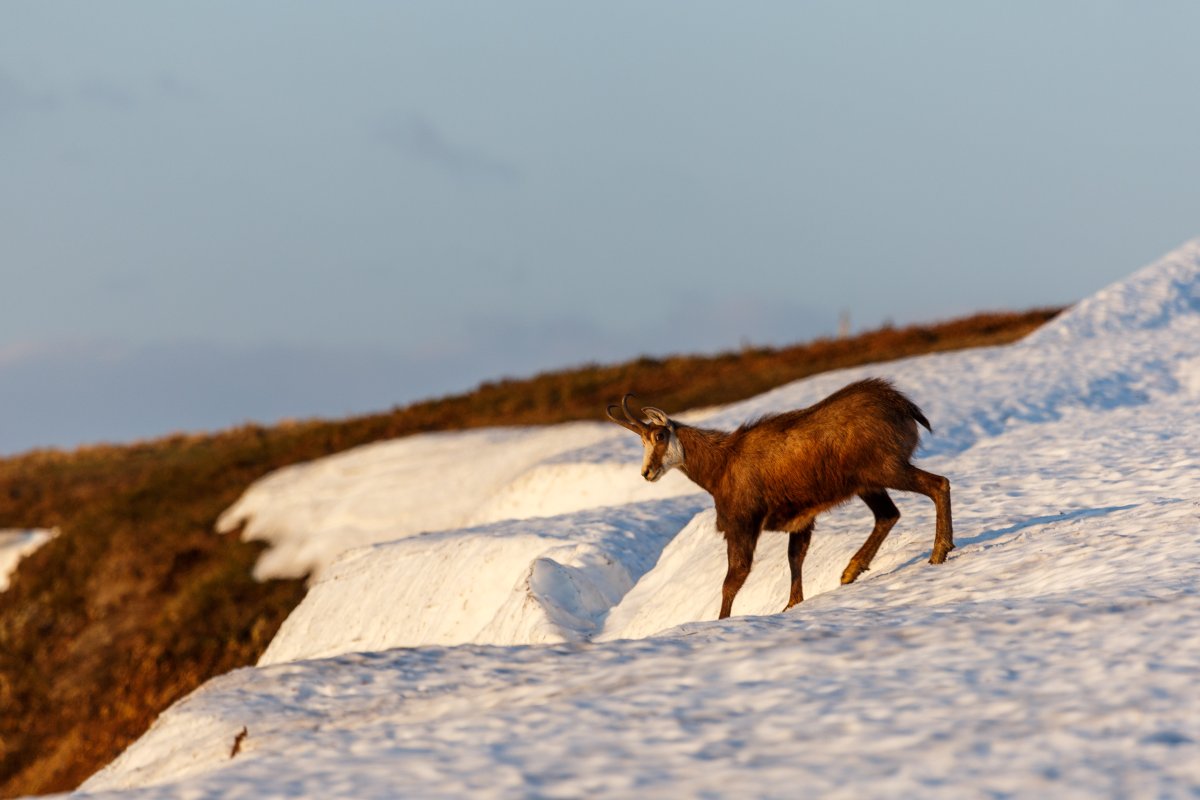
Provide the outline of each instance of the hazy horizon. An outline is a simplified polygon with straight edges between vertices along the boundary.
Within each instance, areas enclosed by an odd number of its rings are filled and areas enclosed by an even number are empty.
[[[340,417],[468,389],[485,380],[635,356],[782,344],[835,333],[842,311],[857,329],[1075,302],[1200,234],[1200,110],[1193,101],[1200,59],[1191,42],[1200,8],[1183,2],[1133,8],[1121,3],[777,3],[738,9],[713,3],[579,7],[530,2],[328,6],[312,2],[167,6],[138,0],[97,6],[74,2],[11,2],[0,35],[0,212],[6,302],[0,320],[0,453],[303,417]]]

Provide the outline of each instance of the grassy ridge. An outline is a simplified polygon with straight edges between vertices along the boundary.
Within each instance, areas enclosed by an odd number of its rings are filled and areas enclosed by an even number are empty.
[[[345,421],[313,421],[269,427],[247,426],[211,435],[181,435],[135,445],[90,447],[73,452],[42,451],[0,461],[0,527],[60,527],[61,535],[25,560],[0,602],[0,797],[71,789],[137,738],[165,707],[212,676],[254,662],[304,592],[300,581],[255,582],[249,576],[260,547],[213,534],[215,519],[254,480],[275,469],[381,439],[427,431],[600,418],[605,405],[629,390],[670,410],[735,401],[818,372],[925,353],[1013,342],[1055,316],[1059,308],[1025,312],[986,314],[934,325],[887,328],[853,337],[774,349],[750,349],[711,356],[678,356],[580,368],[484,384],[473,392]]]

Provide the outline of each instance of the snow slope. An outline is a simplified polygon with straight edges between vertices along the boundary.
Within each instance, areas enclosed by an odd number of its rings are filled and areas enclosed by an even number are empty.
[[[617,428],[524,460],[497,454],[484,478],[472,458],[447,458],[440,476],[455,485],[478,486],[438,510],[414,504],[418,521],[378,519],[404,538],[313,561],[321,575],[258,666],[219,677],[171,708],[141,740],[83,787],[89,793],[163,797],[617,796],[650,795],[890,797],[895,796],[1193,796],[1200,793],[1200,612],[1200,240],[1088,299],[1024,342],[1008,347],[933,356],[814,377],[708,415],[714,427],[812,402],[858,376],[886,374],[918,401],[938,431],[923,446],[921,464],[952,480],[957,548],[942,567],[927,564],[933,531],[932,505],[922,497],[896,495],[903,517],[860,582],[839,588],[836,578],[871,526],[867,510],[853,503],[821,519],[805,567],[807,601],[786,614],[785,536],[766,535],[730,621],[714,622],[725,556],[707,496],[676,486],[638,484],[635,437]],[[364,468],[335,486],[313,478],[312,491],[385,497],[393,466],[376,473]],[[286,520],[290,511],[261,494],[250,518]],[[445,436],[449,450],[479,443]]]
[[[337,562],[286,622],[259,662],[265,664],[381,648],[380,641],[388,646],[473,643],[494,644],[559,642],[584,639],[595,633],[604,616],[653,564],[665,545],[702,505],[695,498],[624,505],[621,514],[581,512],[550,518],[536,525],[519,519],[478,528],[430,534],[354,551]]]

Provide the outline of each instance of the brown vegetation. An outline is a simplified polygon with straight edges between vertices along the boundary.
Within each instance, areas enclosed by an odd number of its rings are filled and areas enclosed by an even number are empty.
[[[1004,343],[1022,337],[1058,312],[1051,308],[1019,314],[988,314],[942,324],[876,331],[859,336],[779,349],[757,348],[711,356],[675,356],[569,370],[486,384],[470,393],[345,421],[312,421],[271,427],[248,426],[212,435],[178,436],[134,445],[89,447],[72,453],[41,451],[0,461],[0,527],[60,527],[61,535],[22,563],[8,591],[0,595],[0,797],[71,789],[115,756],[146,729],[160,711],[213,675],[254,662],[304,592],[300,581],[254,582],[249,575],[259,547],[213,534],[213,523],[249,483],[274,469],[377,440],[425,431],[599,418],[608,399],[632,390],[677,409],[729,402],[820,371],[930,352]]]

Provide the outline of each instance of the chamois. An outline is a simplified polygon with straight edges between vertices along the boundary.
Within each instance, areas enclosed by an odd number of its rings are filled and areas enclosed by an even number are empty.
[[[841,584],[851,583],[866,569],[900,515],[886,489],[915,492],[928,496],[936,506],[936,531],[930,563],[942,564],[953,546],[949,480],[922,470],[909,463],[919,441],[917,422],[932,432],[931,425],[917,406],[885,379],[869,379],[852,383],[811,407],[768,416],[729,432],[696,428],[674,421],[658,408],[643,407],[644,420],[630,412],[628,394],[620,401],[625,420],[615,416],[616,405],[607,406],[608,418],[639,435],[645,448],[641,476],[654,482],[676,466],[714,498],[718,527],[727,541],[728,569],[722,588],[721,620],[729,616],[733,600],[749,574],[758,538],[763,530],[789,532],[790,596],[784,611],[803,600],[801,571],[817,515],[857,495],[875,515],[874,530],[843,571]]]

